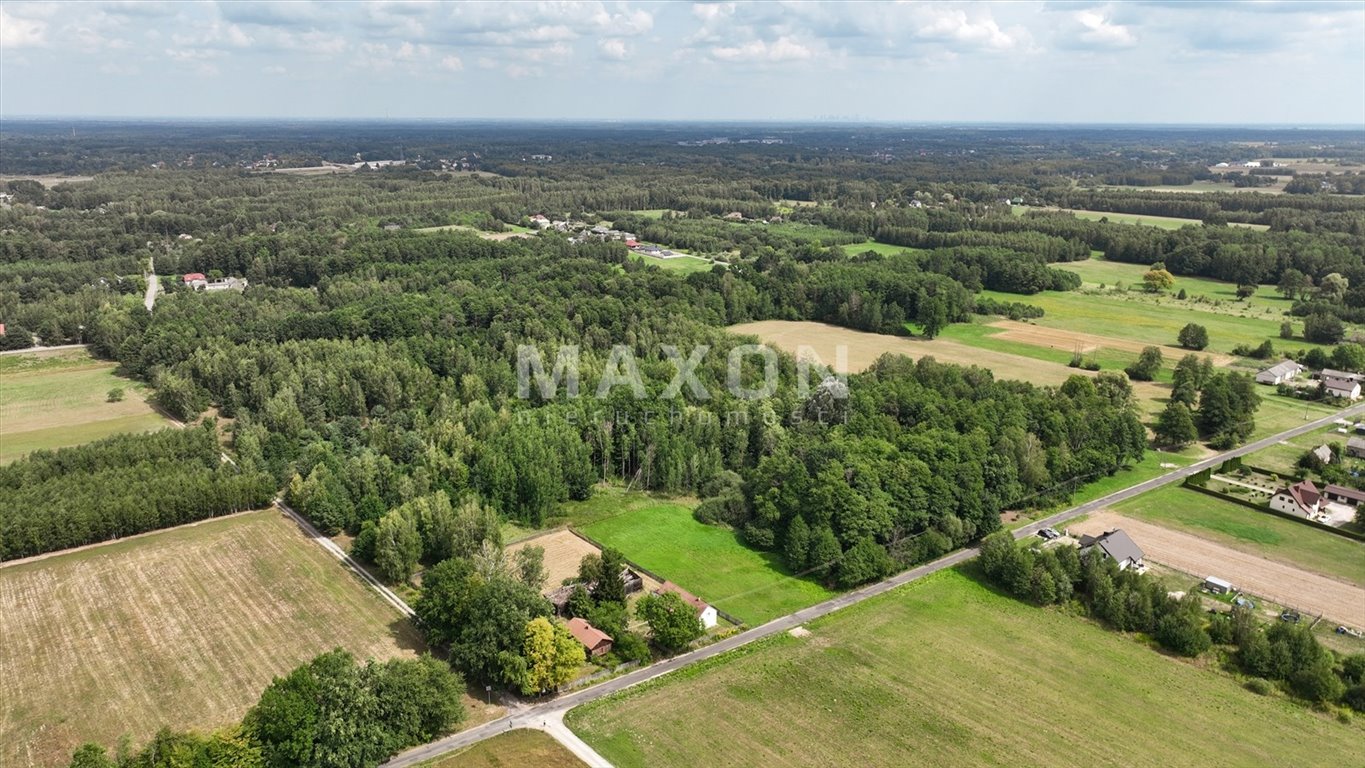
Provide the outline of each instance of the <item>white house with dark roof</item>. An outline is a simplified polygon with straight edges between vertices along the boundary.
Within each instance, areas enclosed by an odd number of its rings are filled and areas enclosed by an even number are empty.
[[[1131,567],[1141,569],[1143,565],[1144,553],[1132,539],[1122,529],[1115,529],[1096,536],[1083,535],[1079,541],[1082,555],[1091,550],[1097,548],[1117,563],[1120,570],[1125,570]]]
[[[1356,374],[1324,368],[1320,375],[1320,380],[1328,395],[1351,400],[1359,399],[1361,395],[1360,375]]]
[[[1302,517],[1309,518],[1318,513],[1322,496],[1316,486],[1310,481],[1306,479],[1280,490],[1271,497],[1270,507],[1277,511]]]

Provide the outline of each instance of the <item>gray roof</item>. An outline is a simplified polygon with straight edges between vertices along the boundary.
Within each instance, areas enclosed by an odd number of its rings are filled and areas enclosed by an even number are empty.
[[[1268,374],[1280,378],[1295,375],[1302,370],[1302,366],[1298,363],[1291,360],[1284,360],[1259,372],[1262,374]]]
[[[1119,563],[1129,560],[1136,562],[1142,560],[1144,556],[1143,552],[1127,534],[1120,529],[1115,529],[1092,539],[1088,542],[1083,539],[1082,544],[1099,546],[1105,553]]]
[[[1361,449],[1365,449],[1365,439],[1353,436],[1349,438],[1347,444],[1348,448]]]

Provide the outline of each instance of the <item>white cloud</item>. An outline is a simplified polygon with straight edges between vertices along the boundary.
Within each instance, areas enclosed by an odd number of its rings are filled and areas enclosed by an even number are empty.
[[[611,61],[624,61],[630,57],[630,47],[625,40],[614,38],[600,40],[598,47],[601,58]]]
[[[41,46],[46,44],[47,23],[40,20],[15,16],[8,13],[0,6],[0,48],[8,49]]]
[[[963,9],[934,6],[916,6],[914,36],[921,39],[951,43],[963,47],[1001,51],[1013,48],[1020,44],[1024,31],[1020,30],[1012,34],[1007,32],[987,13],[978,13],[970,15]]]
[[[1098,48],[1126,48],[1134,46],[1138,43],[1138,37],[1126,26],[1114,23],[1102,13],[1096,10],[1086,10],[1075,13],[1074,19],[1079,28],[1073,38],[1086,45]]]
[[[752,40],[736,46],[726,46],[713,48],[711,53],[714,58],[728,62],[768,62],[772,63],[805,60],[811,59],[815,54],[809,47],[788,37],[782,37],[770,43],[762,40]]]
[[[266,75],[271,76],[278,76],[286,74],[288,70],[286,67],[278,65],[270,65],[262,67],[261,72]]]
[[[440,61],[441,68],[448,71],[462,71],[464,67],[462,60],[458,56],[452,55],[445,55]]]

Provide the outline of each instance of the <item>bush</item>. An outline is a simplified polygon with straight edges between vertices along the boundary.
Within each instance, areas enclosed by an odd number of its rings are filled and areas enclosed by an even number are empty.
[[[1345,331],[1343,323],[1335,316],[1324,313],[1318,313],[1307,316],[1304,321],[1303,336],[1307,341],[1324,344],[1335,344],[1343,339]]]
[[[1204,326],[1194,323],[1190,323],[1183,327],[1178,335],[1178,341],[1179,345],[1185,348],[1195,350],[1203,350],[1208,346],[1209,340],[1207,330]]]
[[[1244,684],[1246,688],[1256,694],[1265,696],[1273,694],[1275,687],[1271,682],[1265,679],[1257,677],[1249,680]]]
[[[107,394],[107,401],[111,403],[115,403],[123,401],[125,396],[125,390],[120,387],[114,387]]]

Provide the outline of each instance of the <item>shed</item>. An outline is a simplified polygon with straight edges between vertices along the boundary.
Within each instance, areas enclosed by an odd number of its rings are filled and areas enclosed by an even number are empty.
[[[1202,588],[1214,594],[1226,594],[1232,592],[1234,588],[1232,584],[1220,578],[1213,576],[1207,576],[1202,585]]]
[[[1327,497],[1330,501],[1347,504],[1354,507],[1365,501],[1365,491],[1333,484],[1329,484],[1324,488],[1323,495]]]
[[[1361,458],[1365,458],[1365,439],[1358,437],[1352,437],[1347,441],[1346,453],[1352,457]]]

